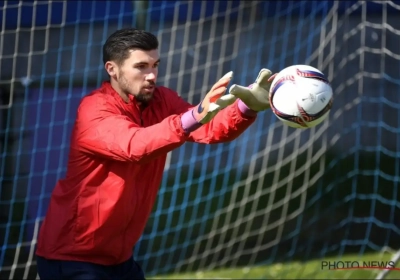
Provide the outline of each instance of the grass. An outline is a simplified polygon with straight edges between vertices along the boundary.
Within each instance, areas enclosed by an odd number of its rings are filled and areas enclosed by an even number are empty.
[[[209,271],[200,271],[191,273],[162,275],[156,276],[148,279],[374,279],[381,270],[377,269],[338,270],[329,270],[321,268],[322,261],[330,261],[331,263],[341,261],[358,261],[362,266],[362,262],[381,261],[389,261],[392,255],[389,253],[372,253],[361,256],[355,255],[348,255],[341,257],[324,258],[319,260],[314,260],[306,262],[297,262],[279,263],[263,266],[221,269]],[[396,270],[390,270],[384,279],[400,279],[400,271]]]

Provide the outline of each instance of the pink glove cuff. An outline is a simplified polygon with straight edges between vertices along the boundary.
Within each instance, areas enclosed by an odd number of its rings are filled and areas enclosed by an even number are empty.
[[[193,115],[193,110],[195,109],[193,109],[184,113],[181,117],[181,123],[183,128],[186,133],[189,133],[197,129],[203,125],[197,121]]]
[[[251,117],[253,117],[257,115],[257,112],[251,109],[241,100],[239,100],[238,103],[238,107],[241,112],[245,115]]]

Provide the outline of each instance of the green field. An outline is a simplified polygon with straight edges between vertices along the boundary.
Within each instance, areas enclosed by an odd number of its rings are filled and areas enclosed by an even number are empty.
[[[388,253],[376,253],[374,254],[366,254],[362,256],[354,255],[347,255],[340,258],[338,257],[326,258],[319,260],[314,260],[307,262],[299,262],[279,263],[270,265],[253,267],[247,267],[231,269],[224,269],[209,271],[201,271],[193,273],[161,275],[148,279],[236,279],[322,279],[374,279],[381,270],[375,269],[340,270],[321,270],[321,261],[328,261],[335,262],[342,261],[358,261],[358,263],[372,261],[389,261],[392,255]],[[400,271],[390,270],[384,279],[400,279]],[[400,266],[398,262],[397,267]]]

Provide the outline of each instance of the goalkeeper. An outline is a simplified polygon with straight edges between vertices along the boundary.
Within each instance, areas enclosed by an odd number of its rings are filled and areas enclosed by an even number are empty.
[[[268,91],[273,78],[271,71],[263,68],[251,88],[233,85],[226,95],[226,89],[232,78],[232,72],[227,73],[213,85],[200,104],[192,105],[181,99],[177,93],[170,89],[156,85],[159,64],[158,39],[150,33],[132,28],[115,31],[103,45],[103,63],[109,77],[100,87],[83,98],[79,106],[72,134],[66,177],[58,181],[52,193],[48,209],[39,233],[36,253],[38,272],[40,279],[145,279],[141,266],[133,258],[133,248],[141,236],[154,204],[164,169],[167,153],[189,141],[208,144],[232,141],[242,133],[254,122],[258,112],[269,108]]]

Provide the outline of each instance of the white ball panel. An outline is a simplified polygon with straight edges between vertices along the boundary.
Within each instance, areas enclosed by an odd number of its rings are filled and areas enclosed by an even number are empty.
[[[296,102],[296,95],[297,93],[296,86],[294,83],[287,81],[278,89],[278,94],[274,94],[272,101],[275,108],[279,111],[286,114],[291,115],[298,115],[297,103]]]
[[[297,83],[299,88],[297,102],[307,113],[312,114],[316,114],[326,107],[332,97],[332,91],[330,86],[325,83],[321,81],[305,78],[301,78],[296,81],[296,85]]]

